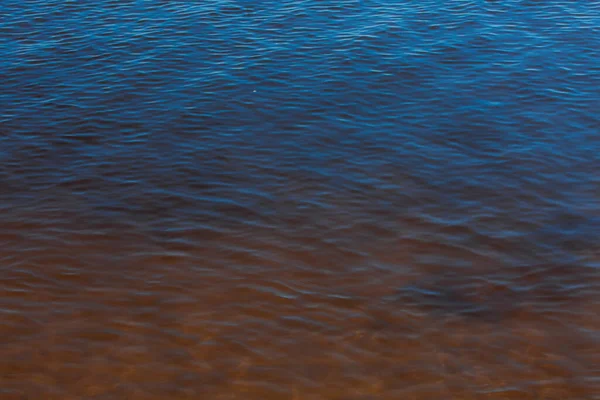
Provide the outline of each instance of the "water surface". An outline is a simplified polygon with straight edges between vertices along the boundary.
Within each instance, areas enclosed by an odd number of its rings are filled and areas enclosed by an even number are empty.
[[[0,10],[0,399],[537,399],[600,399],[600,116],[600,8],[596,2],[539,1],[203,1],[3,1]]]

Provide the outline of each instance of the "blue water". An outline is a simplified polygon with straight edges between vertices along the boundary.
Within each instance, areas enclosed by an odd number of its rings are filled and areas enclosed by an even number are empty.
[[[597,347],[599,331],[600,196],[600,4],[596,1],[261,1],[1,1],[0,6],[0,243],[0,308],[15,320],[0,327],[9,344],[0,344],[0,356],[15,358],[6,368],[25,372],[0,378],[7,395],[37,398],[192,398],[230,395],[222,398],[442,398],[597,399]],[[170,331],[206,338],[177,347],[191,359],[140,361],[157,375],[204,370],[194,381],[171,380],[158,388],[141,366],[132,373],[137,381],[115,388],[94,375],[108,368],[108,381],[123,379],[135,356],[118,361],[107,356],[114,348],[125,353],[123,326],[112,342],[93,335],[121,312],[129,322],[156,327],[155,332],[130,331],[133,343],[158,340],[154,354],[163,354],[175,342],[162,338],[164,317],[173,323]],[[71,364],[91,372],[74,383],[63,368],[69,357],[50,337],[64,338],[70,351],[82,352]],[[36,345],[55,349],[56,369],[40,370],[45,359],[33,357],[25,368],[22,353]],[[478,361],[452,351],[476,342],[498,358]],[[311,372],[327,350],[332,385]],[[247,361],[267,368],[243,379],[234,374]],[[154,301],[165,305],[138,315],[134,309]],[[500,354],[526,354],[529,348],[533,358],[506,361]],[[105,355],[104,363],[88,365],[90,354]],[[561,365],[553,369],[540,366],[546,356]],[[220,360],[204,358],[210,351],[226,351]],[[149,299],[111,302],[136,293]],[[275,361],[278,353],[296,361],[292,364]],[[322,343],[345,342],[331,351]],[[543,335],[521,343],[532,331]],[[100,339],[99,350],[86,350]],[[573,346],[561,347],[568,336]]]

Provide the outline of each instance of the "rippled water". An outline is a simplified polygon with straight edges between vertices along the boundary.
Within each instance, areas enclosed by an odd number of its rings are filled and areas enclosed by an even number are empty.
[[[1,1],[0,10],[0,399],[17,399],[600,399],[600,4],[595,1],[260,1]]]

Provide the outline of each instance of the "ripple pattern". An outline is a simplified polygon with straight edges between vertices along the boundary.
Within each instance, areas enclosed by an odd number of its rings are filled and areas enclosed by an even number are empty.
[[[600,5],[596,2],[510,0],[410,1],[361,0],[207,1],[70,2],[50,0],[3,0],[0,5],[0,355],[0,399],[325,399],[329,400],[404,399],[600,399],[600,115]]]

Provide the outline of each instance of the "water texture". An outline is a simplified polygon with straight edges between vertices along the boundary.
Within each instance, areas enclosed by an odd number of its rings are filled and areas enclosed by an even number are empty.
[[[304,400],[429,399],[493,399],[600,400],[600,3],[596,1],[261,1],[1,1],[0,8],[0,399],[300,399]]]

